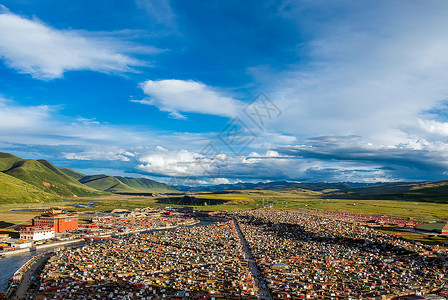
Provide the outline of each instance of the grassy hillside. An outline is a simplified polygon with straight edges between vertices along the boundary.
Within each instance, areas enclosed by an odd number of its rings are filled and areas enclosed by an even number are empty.
[[[134,178],[128,177],[114,176],[120,181],[128,186],[137,190],[149,192],[158,193],[177,192],[177,190],[166,184],[155,181],[150,179],[144,178]]]
[[[50,163],[46,161],[26,160],[18,160],[7,170],[3,173],[17,178],[34,186],[46,192],[55,194],[61,196],[71,197],[75,196],[96,196],[104,194],[104,193],[83,185],[74,179],[63,173]]]
[[[23,160],[11,154],[7,153],[0,152],[0,172],[6,171],[6,170],[10,169],[13,165],[15,163],[21,160]]]
[[[130,187],[126,185],[115,177],[102,174],[103,175],[91,175],[83,177],[78,181],[84,184],[95,189],[112,193],[138,193],[139,191]]]
[[[84,184],[95,189],[112,193],[123,194],[133,194],[156,193],[176,192],[176,190],[168,185],[154,181],[149,179],[141,178],[132,178],[116,176],[117,177],[102,174],[100,175],[90,175],[82,177],[79,181]]]
[[[64,167],[58,169],[67,175],[77,180],[79,180],[84,177],[86,176],[86,175],[72,169]]]
[[[13,203],[24,203],[41,202],[45,202],[60,201],[59,197],[53,194],[47,193],[29,184],[9,175],[0,172],[0,204]]]

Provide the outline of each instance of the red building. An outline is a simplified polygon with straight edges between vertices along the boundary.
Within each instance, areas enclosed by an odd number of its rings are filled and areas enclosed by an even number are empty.
[[[40,216],[33,218],[33,226],[44,227],[53,227],[56,233],[68,231],[73,230],[78,230],[78,216],[75,214],[70,214],[66,213],[59,209],[52,208]]]

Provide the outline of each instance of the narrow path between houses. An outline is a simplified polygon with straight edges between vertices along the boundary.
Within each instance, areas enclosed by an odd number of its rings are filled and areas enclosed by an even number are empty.
[[[235,218],[233,219],[235,226],[237,230],[243,247],[244,253],[245,258],[248,260],[249,266],[255,280],[257,286],[260,299],[267,300],[272,300],[273,298],[268,287],[267,286],[265,278],[263,277],[250,250],[247,242],[244,235],[241,230],[239,225]]]

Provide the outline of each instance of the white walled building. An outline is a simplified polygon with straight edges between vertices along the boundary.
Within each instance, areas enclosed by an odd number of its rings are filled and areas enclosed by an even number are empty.
[[[14,242],[10,243],[10,246],[14,248],[18,248],[20,249],[24,248],[28,248],[32,246],[32,242],[26,242],[16,241],[18,242]]]
[[[34,240],[34,241],[46,239],[50,239],[54,237],[55,237],[55,231],[53,227],[45,227],[30,226],[26,227],[22,227],[20,230],[20,239],[27,240]]]

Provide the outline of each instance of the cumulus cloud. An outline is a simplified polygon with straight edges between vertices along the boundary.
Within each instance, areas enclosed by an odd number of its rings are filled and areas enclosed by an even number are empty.
[[[232,183],[228,180],[230,179],[224,178],[212,178],[211,181],[211,183],[216,185],[223,184],[229,184]]]
[[[34,78],[46,80],[63,77],[63,72],[77,70],[89,70],[108,73],[135,72],[134,67],[142,65],[142,62],[127,55],[122,43],[109,37],[97,37],[85,32],[70,30],[61,30],[53,28],[37,19],[30,19],[12,13],[4,9],[0,14],[0,57],[5,61],[6,65],[22,73],[31,74]]]
[[[434,120],[426,120],[418,119],[417,121],[418,127],[424,131],[424,133],[427,133],[432,135],[436,135],[440,137],[447,137],[448,135],[448,123],[446,122],[441,122]]]
[[[144,92],[149,97],[142,100],[130,100],[142,104],[153,105],[159,108],[160,110],[169,112],[174,118],[186,118],[182,113],[198,113],[215,115],[229,117],[235,117],[241,104],[236,100],[232,98],[224,96],[210,87],[200,82],[189,80],[179,80],[172,79],[168,80],[162,80],[158,81],[148,80],[144,82],[140,85]]]
[[[140,156],[138,160],[142,163],[138,166],[140,170],[151,174],[178,177],[200,177],[213,176],[217,169],[226,164],[227,157],[224,153],[211,156],[185,150],[170,151],[162,147],[158,147],[153,151],[149,152]]]
[[[210,156],[184,150],[177,150],[172,151],[164,149],[154,149],[153,151],[143,154],[138,158],[141,163],[138,167],[141,171],[153,175],[159,175],[188,178],[196,180],[206,181],[209,183],[218,184],[230,182],[236,179],[247,180],[261,180],[272,179],[299,178],[311,167],[315,167],[320,165],[320,163],[307,160],[295,160],[274,151],[268,151],[264,153],[253,152],[247,156],[229,156],[223,153],[216,155]]]

